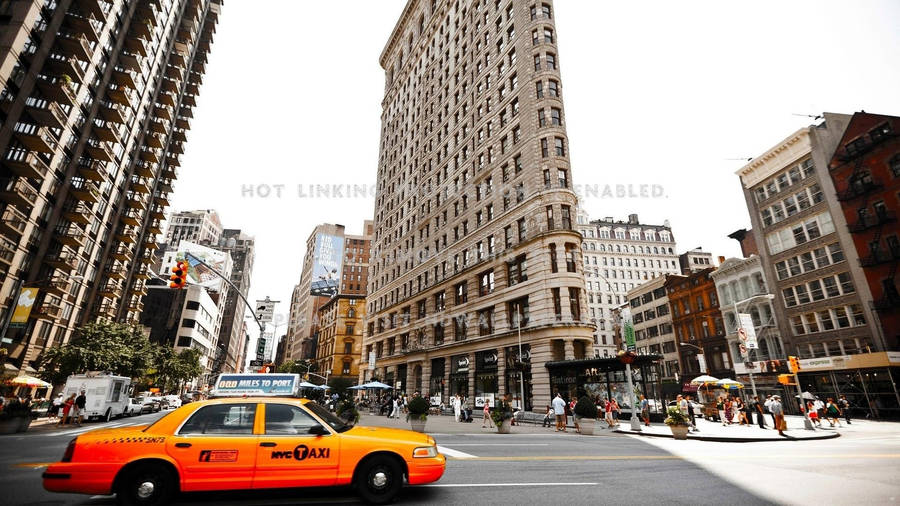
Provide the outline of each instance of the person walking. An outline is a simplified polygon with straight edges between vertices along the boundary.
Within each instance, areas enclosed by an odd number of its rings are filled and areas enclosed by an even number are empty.
[[[455,419],[458,422],[462,420],[460,418],[461,414],[461,401],[460,397],[457,393],[451,400],[452,407],[453,407]]]
[[[827,398],[826,406],[825,410],[826,416],[831,426],[834,427],[836,422],[838,427],[842,427],[840,423],[839,418],[841,415],[841,410],[834,401],[833,398]]]
[[[759,427],[763,429],[767,429],[764,417],[765,412],[765,408],[762,403],[759,402],[758,396],[754,396],[752,406],[756,413],[757,420]]]
[[[772,413],[770,406],[773,399],[773,395],[768,395],[765,400],[764,405],[765,411],[769,413],[773,421],[774,428],[777,429],[778,427],[775,417],[774,413]]]
[[[640,402],[639,406],[640,408],[641,418],[646,426],[650,427],[649,399],[648,401],[645,396],[641,394],[640,398]]]
[[[851,424],[851,415],[850,410],[851,406],[849,401],[847,400],[845,395],[841,394],[839,399],[838,406],[844,414],[845,420],[848,425]]]
[[[398,396],[393,399],[392,404],[392,411],[390,417],[399,419],[400,415],[400,410],[402,401],[400,397]]]
[[[574,416],[574,410],[576,402],[575,398],[571,399],[567,405],[567,410],[566,415],[567,413],[566,426],[567,424],[568,415],[572,415],[576,433],[580,433],[580,429],[578,421],[578,418]]]
[[[688,413],[688,417],[691,428],[691,430],[695,432],[699,432],[699,429],[696,424],[696,413],[694,407],[694,402],[692,396],[688,395],[686,397],[686,401]]]
[[[784,432],[787,428],[784,416],[784,411],[780,396],[773,396],[773,397],[769,408],[775,419],[775,425],[780,436],[787,436]]]
[[[86,407],[86,399],[85,392],[86,391],[82,390],[75,400],[75,408],[74,417],[76,421],[76,425],[80,427],[83,420],[85,407]]]
[[[63,402],[62,407],[62,416],[59,421],[58,425],[62,426],[67,424],[70,411],[71,411],[75,401],[75,394],[73,393]]]
[[[566,404],[559,391],[556,396],[552,401],[552,405],[556,419],[556,431],[566,432],[565,417]]]
[[[612,428],[615,424],[615,423],[612,417],[612,402],[609,400],[605,400],[604,404],[605,420],[608,424],[608,428]]]
[[[555,414],[554,410],[551,405],[547,405],[547,409],[544,417],[542,423],[542,427],[550,427],[553,420],[554,422]]]
[[[725,404],[723,396],[719,396],[716,402],[717,412],[718,410],[719,419],[724,427],[726,425],[725,412]]]
[[[615,426],[619,426],[620,406],[615,398],[611,400],[611,408],[612,416]]]
[[[484,399],[482,428],[486,428],[485,426],[485,422],[489,423],[490,429],[494,427],[490,414],[490,407],[488,399]]]
[[[64,395],[61,391],[56,398],[52,401],[52,405],[50,413],[50,417],[54,419],[59,419],[59,412],[62,407],[64,400]]]
[[[807,413],[810,420],[816,426],[821,427],[821,422],[818,416],[818,412],[815,408],[813,401],[807,401],[806,406]]]
[[[819,420],[826,419],[825,404],[820,398],[816,397],[814,403],[814,408],[817,412]]]

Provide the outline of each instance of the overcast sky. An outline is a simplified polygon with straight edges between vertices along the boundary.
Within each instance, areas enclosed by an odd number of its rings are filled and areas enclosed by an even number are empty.
[[[727,234],[750,225],[736,172],[745,162],[736,159],[756,156],[813,119],[795,115],[863,111],[900,115],[900,1],[876,1],[634,2],[555,0],[563,96],[575,185],[609,185],[614,197],[584,199],[583,205],[593,219],[637,213],[643,223],[659,224],[668,218],[680,251],[700,246],[716,255],[739,256],[739,247]],[[363,221],[374,215],[374,198],[299,198],[298,184],[375,184],[384,78],[377,59],[407,0],[363,0],[336,2],[283,0],[225,1],[174,196],[172,210],[216,208],[226,228],[240,228],[257,239],[250,300],[267,296],[283,301],[277,311],[287,313],[293,285],[299,280],[306,240],[316,223],[342,223],[350,234],[361,233]],[[665,195],[657,198],[615,198],[616,185],[656,185]],[[260,184],[272,188],[268,199],[259,196]],[[286,186],[280,199],[275,194],[274,185]]]

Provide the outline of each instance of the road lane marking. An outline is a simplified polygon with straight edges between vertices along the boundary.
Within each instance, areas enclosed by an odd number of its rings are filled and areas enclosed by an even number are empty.
[[[452,446],[457,447],[473,446],[476,447],[501,446],[549,446],[549,443],[453,443]]]
[[[423,485],[420,487],[441,488],[474,487],[524,487],[547,486],[585,486],[598,485],[598,482],[570,482],[566,483],[558,482],[534,482],[530,483],[472,483],[448,484],[444,483],[440,484],[433,484]]]
[[[459,460],[471,459],[476,458],[476,456],[460,451],[455,450],[438,445],[437,447],[439,452],[445,456]]]
[[[449,460],[487,461],[507,462],[516,461],[603,461],[626,460],[685,460],[689,458],[697,458],[711,460],[749,460],[812,459],[857,459],[864,458],[887,459],[895,459],[900,458],[900,454],[822,454],[752,455],[718,456],[699,454],[671,455],[623,455],[617,456],[611,455],[607,456],[585,455],[561,456],[473,456],[458,458],[446,453]]]

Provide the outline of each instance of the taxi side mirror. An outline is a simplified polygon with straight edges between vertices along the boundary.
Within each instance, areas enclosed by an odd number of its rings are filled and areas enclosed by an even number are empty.
[[[308,432],[310,434],[318,436],[323,436],[329,434],[329,432],[321,425],[316,424],[318,425],[311,426]]]

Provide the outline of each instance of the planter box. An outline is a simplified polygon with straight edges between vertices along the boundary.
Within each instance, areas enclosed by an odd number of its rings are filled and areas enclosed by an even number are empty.
[[[593,435],[595,429],[596,419],[590,418],[578,418],[577,421],[581,434],[586,435]]]
[[[424,433],[425,429],[426,422],[427,421],[415,418],[410,418],[410,422],[412,430],[417,432]]]
[[[670,425],[670,428],[673,434],[674,439],[687,440],[687,435],[689,431],[690,426],[686,425]]]
[[[498,433],[503,434],[509,434],[510,432],[511,425],[511,421],[512,420],[508,419],[507,420],[503,420],[501,424],[497,425],[497,427]]]

